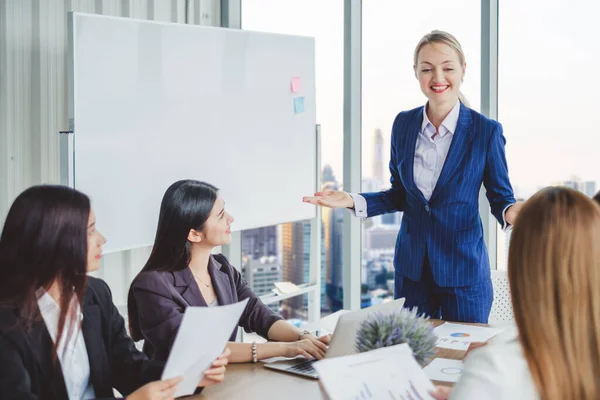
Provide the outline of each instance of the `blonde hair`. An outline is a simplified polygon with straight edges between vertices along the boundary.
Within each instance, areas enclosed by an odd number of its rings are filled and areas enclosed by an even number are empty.
[[[515,317],[519,332],[519,337],[531,374],[542,399],[553,400],[570,398],[581,400],[597,399],[600,392],[600,245],[600,207],[584,194],[565,187],[555,187],[542,190],[532,197],[523,207],[513,228],[508,261],[508,272]]]
[[[459,42],[454,36],[446,32],[438,30],[434,30],[423,36],[417,45],[414,51],[414,58],[413,67],[416,72],[418,60],[418,56],[422,48],[426,45],[439,43],[447,45],[457,53],[462,68],[465,64],[465,55]],[[462,92],[459,91],[458,97],[460,101],[468,107],[471,106]]]

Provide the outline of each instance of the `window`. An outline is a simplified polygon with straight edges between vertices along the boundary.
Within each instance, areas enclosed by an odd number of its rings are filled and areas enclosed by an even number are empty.
[[[594,35],[590,35],[590,27],[595,26],[595,16],[600,10],[600,3],[581,0],[557,0],[550,2],[539,0],[517,3],[501,1],[499,16],[499,120],[503,125],[507,144],[506,151],[511,181],[517,200],[525,200],[541,188],[551,185],[562,185],[571,187],[593,196],[598,189],[600,174],[597,163],[600,140],[595,130],[600,122],[593,86],[594,76],[593,71],[600,60]],[[506,269],[510,234],[498,230],[498,269]]]
[[[315,37],[317,104],[317,122],[321,127],[321,137],[323,182],[333,187],[340,187],[342,180],[343,122],[343,0],[242,0],[242,28],[248,30]],[[310,222],[306,221],[242,232],[242,248],[245,264],[254,265],[258,262],[272,260],[271,266],[280,268],[281,275],[261,278],[273,282],[280,280],[296,283],[307,283],[309,279],[310,239]],[[341,217],[323,212],[323,240],[321,277],[322,283],[321,305],[323,314],[336,310],[341,303]],[[283,301],[280,308],[286,318],[304,318],[307,314],[308,297],[304,295]],[[246,273],[246,279],[255,281],[251,267]],[[265,283],[269,292],[273,285]]]
[[[362,161],[363,192],[376,191],[389,188],[389,163],[391,131],[393,120],[400,111],[411,109],[425,104],[426,98],[421,92],[413,70],[413,53],[415,47],[423,35],[435,29],[449,32],[459,40],[466,55],[467,68],[462,90],[473,109],[480,110],[480,55],[481,9],[479,0],[459,0],[455,1],[433,0],[425,2],[405,2],[394,0],[381,0],[363,3],[362,38]],[[378,303],[393,296],[394,267],[393,262],[395,244],[402,217],[400,213],[369,218],[363,223],[362,296],[361,303],[363,307]]]

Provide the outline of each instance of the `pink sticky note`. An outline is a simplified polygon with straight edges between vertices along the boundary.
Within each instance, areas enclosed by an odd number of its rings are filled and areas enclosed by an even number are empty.
[[[292,92],[300,92],[301,90],[301,79],[298,77],[293,77],[291,81],[291,88]]]

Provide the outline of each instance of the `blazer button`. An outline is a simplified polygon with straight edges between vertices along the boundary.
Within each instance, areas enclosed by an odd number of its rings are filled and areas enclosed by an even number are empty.
[[[430,213],[430,209],[429,205],[425,205],[425,209],[427,213]]]

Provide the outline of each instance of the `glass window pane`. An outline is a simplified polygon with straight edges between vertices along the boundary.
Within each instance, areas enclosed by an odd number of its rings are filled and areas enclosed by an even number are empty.
[[[308,36],[315,38],[317,124],[321,125],[321,137],[323,182],[332,187],[341,187],[342,176],[343,130],[343,0],[242,0],[242,29],[275,33]],[[306,283],[309,279],[309,222],[297,222],[264,229],[271,229],[270,234],[279,245],[274,255],[281,269],[281,280],[296,283]],[[321,299],[323,315],[339,308],[342,302],[341,285],[341,218],[336,211],[334,217],[324,212],[323,221],[323,246],[321,254],[322,262],[322,294]],[[251,238],[260,234],[244,232],[242,238],[245,259],[255,262],[261,257],[271,255],[260,241]],[[307,296],[284,301],[281,309],[288,318],[302,318],[306,316]]]
[[[595,26],[596,15],[600,10],[600,3],[583,0],[556,0],[550,1],[532,0],[525,2],[500,1],[499,36],[499,121],[503,124],[507,145],[507,158],[511,179],[517,200],[525,200],[541,188],[551,185],[565,185],[581,191],[591,196],[597,191],[600,178],[597,150],[600,144],[599,136],[594,131],[600,122],[593,86],[594,74],[585,73],[585,68],[595,68],[600,61],[597,40],[590,27]],[[498,230],[498,269],[506,269],[510,234]]]

